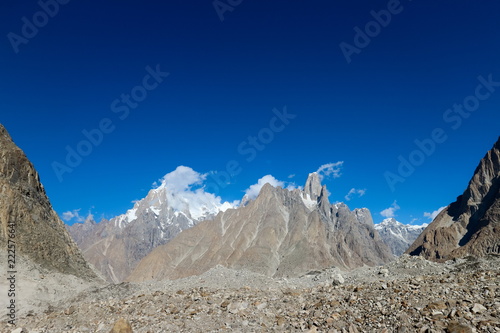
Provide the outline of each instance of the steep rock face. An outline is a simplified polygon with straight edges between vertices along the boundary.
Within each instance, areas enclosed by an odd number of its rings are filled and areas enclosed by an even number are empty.
[[[90,219],[82,223],[77,223],[67,227],[73,238],[82,250],[86,259],[99,270],[108,281],[116,283],[121,282],[129,275],[138,262],[158,246],[166,243],[183,230],[190,228],[200,221],[211,218],[218,212],[228,208],[227,203],[221,205],[211,200],[194,205],[186,200],[177,197],[168,191],[167,187],[162,185],[158,188],[151,190],[146,197],[138,202],[125,214],[116,217],[110,220],[102,220],[99,224]],[[173,200],[182,200],[181,210],[172,208]]]
[[[304,192],[308,195],[313,199],[316,200],[321,194],[322,189],[321,182],[319,176],[316,172],[310,174],[309,175],[304,188]]]
[[[219,264],[234,269],[244,269],[272,276],[297,276],[312,270],[335,266],[348,269],[364,265],[376,265],[385,263],[393,258],[387,246],[383,243],[374,227],[370,214],[367,209],[351,211],[345,204],[331,205],[328,201],[326,189],[314,179],[315,174],[310,174],[305,191],[275,188],[268,184],[264,185],[258,197],[245,206],[219,213],[213,221],[204,221],[182,233],[165,245],[158,247],[140,262],[127,280],[132,281],[171,279],[200,274]]]
[[[417,225],[406,225],[397,221],[393,218],[387,218],[382,222],[375,225],[375,229],[379,232],[380,236],[384,242],[391,250],[396,257],[402,255],[417,238],[429,224]]]
[[[80,251],[66,230],[63,223],[54,211],[39,178],[38,174],[31,163],[21,149],[16,146],[4,127],[0,123],[0,243],[5,244],[9,236],[10,226],[15,230],[15,239],[17,254],[25,256],[46,268],[56,270],[62,273],[75,275],[87,279],[94,279],[96,276],[84,259]]]
[[[442,261],[467,255],[483,256],[489,253],[500,254],[500,137],[493,147],[480,162],[467,188],[461,196],[438,215],[406,252],[412,255],[421,255],[431,260]]]

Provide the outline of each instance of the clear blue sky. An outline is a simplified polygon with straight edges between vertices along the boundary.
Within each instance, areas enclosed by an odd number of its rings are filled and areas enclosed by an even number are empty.
[[[309,173],[326,163],[343,161],[341,176],[324,180],[331,193],[330,201],[345,201],[344,197],[351,189],[366,190],[365,195],[353,194],[348,204],[351,208],[369,207],[376,223],[385,218],[379,213],[397,201],[396,219],[406,223],[430,222],[424,215],[452,202],[465,188],[479,160],[499,137],[500,86],[479,87],[478,76],[500,83],[500,3],[492,1],[360,1],[243,1],[223,13],[225,0],[219,2],[219,14],[211,1],[114,1],[97,2],[60,0],[59,8],[45,6],[53,17],[41,13],[42,7],[35,1],[5,0],[0,3],[0,74],[0,120],[36,167],[57,213],[81,209],[82,215],[91,210],[96,217],[114,217],[132,207],[131,201],[145,197],[153,182],[183,164],[201,173],[223,172],[230,160],[241,168],[225,187],[218,186],[216,194],[229,201],[240,199],[248,187],[267,174],[302,186]],[[407,159],[417,147],[413,141],[429,139],[436,128],[442,129],[436,148],[402,183],[397,181],[391,190],[384,173],[398,174],[399,155]],[[54,170],[54,160],[64,166],[68,147],[74,149],[86,138],[81,131],[97,129],[103,123],[114,131],[103,134],[102,142],[69,173],[58,174]],[[273,108],[282,112],[285,105],[288,113],[297,116],[284,126],[274,119]],[[248,137],[259,135],[267,142],[261,152],[252,147]],[[465,100],[473,111],[446,111]],[[392,13],[390,21],[381,13],[377,24],[371,11]],[[369,42],[355,31],[367,29]],[[349,63],[341,49],[349,44]],[[125,100],[132,92],[139,101]],[[414,162],[423,155],[413,154]]]

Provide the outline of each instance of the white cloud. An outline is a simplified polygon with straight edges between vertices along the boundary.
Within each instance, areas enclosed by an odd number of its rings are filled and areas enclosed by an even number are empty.
[[[274,187],[281,187],[291,191],[295,189],[302,189],[302,187],[297,185],[293,182],[287,182],[278,180],[274,176],[270,175],[266,175],[259,179],[257,183],[252,185],[247,189],[245,191],[246,196],[251,200],[255,199],[259,194],[263,186],[268,183]]]
[[[175,170],[167,174],[161,179],[162,185],[167,187],[174,192],[179,192],[189,190],[194,185],[201,185],[206,178],[208,174],[202,174],[195,171],[192,168],[184,166],[178,166]]]
[[[364,196],[366,192],[366,189],[358,189],[352,188],[345,197],[346,202],[347,201],[350,201],[352,199],[352,195],[356,195],[357,193],[358,197],[360,197]]]
[[[62,215],[62,219],[65,221],[69,221],[73,219],[73,218],[77,218],[77,222],[81,218],[79,214],[79,211],[82,209],[75,209],[77,210],[63,212]]]
[[[229,208],[234,208],[240,203],[237,201],[231,203],[227,202],[222,202],[222,199],[214,194],[205,191],[204,183],[208,174],[202,174],[189,167],[183,166],[178,166],[175,170],[167,174],[161,179],[161,185],[157,188],[166,190],[167,199],[171,207],[179,211],[189,211],[192,217],[197,218],[203,215],[207,209],[212,213],[216,213],[215,207],[221,210],[225,210]],[[155,188],[155,183],[155,182],[152,187]]]
[[[327,178],[331,176],[334,178],[337,178],[341,176],[341,168],[344,162],[343,161],[339,161],[335,163],[330,163],[320,166],[316,172],[317,172],[320,178],[320,180],[322,180],[326,177]]]
[[[387,208],[380,212],[380,216],[381,215],[386,218],[392,218],[396,217],[395,212],[400,209],[400,207],[395,200],[391,206],[392,207]]]
[[[267,175],[259,179],[257,183],[252,185],[246,190],[245,189],[245,193],[248,197],[248,198],[252,200],[256,198],[260,192],[261,188],[267,183],[268,183],[274,187],[285,187],[285,182],[277,180],[276,178],[271,175]]]
[[[87,220],[88,219],[93,219],[94,217],[90,209],[86,217],[79,214],[81,209],[75,209],[75,210],[63,212],[61,216],[61,217],[65,222],[69,222],[71,221],[81,223]]]
[[[434,220],[440,212],[446,208],[446,206],[442,207],[441,207],[431,213],[427,212],[424,212],[423,216],[429,218],[430,220]]]
[[[290,179],[295,177],[297,175],[293,174],[291,174],[287,177]]]

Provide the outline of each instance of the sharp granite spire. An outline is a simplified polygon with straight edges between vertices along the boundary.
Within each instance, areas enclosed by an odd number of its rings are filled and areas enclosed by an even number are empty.
[[[311,199],[316,200],[321,195],[322,191],[322,187],[319,175],[315,172],[311,173],[310,173],[308,177],[304,188],[304,192],[309,195]]]

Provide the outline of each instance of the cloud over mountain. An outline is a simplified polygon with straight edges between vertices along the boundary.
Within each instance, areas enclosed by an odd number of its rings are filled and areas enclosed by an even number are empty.
[[[236,206],[238,201],[231,203],[225,202],[223,203],[221,198],[212,193],[206,192],[203,186],[207,176],[207,174],[200,173],[187,166],[178,166],[175,170],[167,174],[161,179],[161,185],[157,188],[161,189],[165,189],[167,197],[171,207],[178,211],[183,211],[191,207],[192,211],[194,207],[198,207],[206,205],[213,206],[219,206],[223,207],[223,210]]]
[[[274,187],[281,187],[290,190],[297,188],[294,182],[289,182],[281,181],[277,179],[273,176],[269,174],[259,179],[257,183],[252,185],[247,189],[245,190],[245,194],[248,199],[253,200],[259,195],[260,191],[265,184],[268,183]]]
[[[392,218],[396,217],[395,212],[400,209],[400,206],[398,205],[396,199],[390,207],[380,212],[380,216],[381,215],[386,218]]]
[[[339,162],[332,163],[328,163],[323,165],[318,168],[317,172],[320,178],[321,181],[322,179],[330,177],[337,178],[341,176],[341,168],[344,162],[342,161],[337,161]]]
[[[345,197],[344,197],[346,201],[350,201],[351,200],[353,195],[358,195],[356,196],[361,197],[365,195],[366,191],[366,189],[358,189],[352,188]]]

